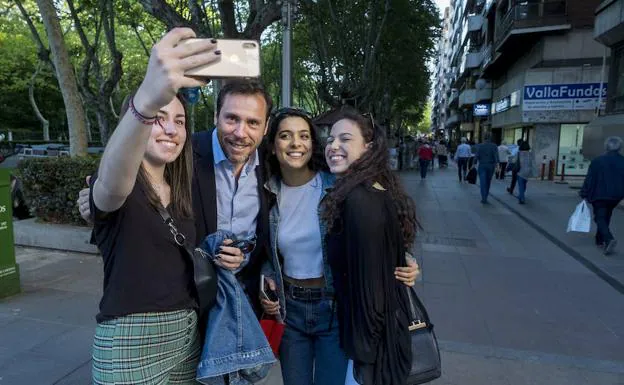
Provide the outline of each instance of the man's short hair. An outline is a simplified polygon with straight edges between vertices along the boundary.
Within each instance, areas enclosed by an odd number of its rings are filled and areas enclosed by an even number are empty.
[[[464,137],[463,136],[460,140],[461,143],[467,143],[467,139]]]
[[[265,89],[261,82],[257,80],[237,79],[235,80],[230,80],[220,89],[217,99],[217,109],[216,113],[218,117],[227,95],[233,94],[244,95],[261,95],[264,99],[266,103],[266,119],[269,119],[273,106],[273,102],[271,97]]]
[[[612,136],[607,138],[604,145],[605,149],[607,152],[616,151],[620,151],[620,150],[622,146],[622,140],[621,138],[616,136]]]
[[[491,134],[487,133],[486,132],[483,136],[483,141],[486,142],[491,140]]]

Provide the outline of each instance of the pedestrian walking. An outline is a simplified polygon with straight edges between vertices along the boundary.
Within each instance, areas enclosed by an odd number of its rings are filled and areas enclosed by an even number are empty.
[[[519,191],[518,198],[520,204],[525,204],[525,196],[528,180],[530,178],[534,176],[535,162],[533,154],[528,143],[523,141],[519,147],[519,150],[516,161],[518,166],[517,174]]]
[[[167,33],[153,48],[145,77],[137,91],[125,102],[119,123],[109,141],[100,163],[98,175],[91,178],[90,209],[93,216],[95,238],[104,261],[104,287],[94,340],[92,362],[92,382],[96,384],[161,384],[166,383],[193,384],[200,353],[200,342],[197,324],[198,297],[193,290],[192,263],[179,246],[159,215],[159,207],[166,207],[178,229],[191,243],[195,241],[191,195],[192,157],[189,131],[187,127],[184,99],[175,95],[180,88],[203,86],[205,82],[183,76],[185,70],[215,61],[219,56],[215,41],[203,40],[185,45],[183,49],[176,46],[181,40],[196,37],[192,30],[180,27]]]
[[[421,179],[426,179],[427,174],[430,163],[433,161],[434,157],[433,150],[429,143],[425,142],[422,146],[420,146],[418,155],[419,157],[420,169]]]
[[[517,139],[517,147],[515,151],[511,151],[511,155],[509,158],[510,165],[507,167],[511,168],[512,176],[511,184],[507,189],[508,193],[513,195],[518,178],[518,169],[519,165],[516,162],[517,158],[517,154],[522,143],[524,142],[523,139]]]
[[[279,301],[261,300],[265,314],[280,317],[285,320],[286,326],[280,348],[280,358],[285,385],[344,385],[347,369],[347,356],[340,346],[338,322],[334,315],[334,281],[328,259],[327,251],[322,241],[326,234],[326,225],[319,220],[319,208],[329,189],[334,186],[335,176],[329,172],[317,131],[308,113],[300,109],[284,108],[273,114],[267,138],[267,188],[271,193],[273,203],[270,212],[272,257],[262,269],[271,290],[278,292]],[[410,267],[397,267],[395,274],[397,279],[413,286],[419,266],[413,260]]]
[[[394,272],[396,267],[405,265],[405,252],[410,249],[415,238],[416,222],[413,202],[388,166],[384,132],[369,119],[357,114],[346,113],[332,127],[325,152],[331,172],[339,176],[336,184],[323,203],[323,219],[328,227],[327,245],[336,295],[341,344],[350,360],[345,385],[404,385],[411,367],[411,341],[408,329],[409,321],[409,303],[405,286],[396,281]]]
[[[466,181],[466,177],[468,170],[468,164],[472,154],[471,148],[469,144],[467,144],[467,138],[461,138],[461,144],[457,147],[455,155],[455,161],[457,161],[459,182]]]
[[[475,156],[475,160],[478,164],[478,172],[480,187],[481,199],[481,203],[486,204],[490,188],[493,175],[496,167],[499,162],[497,146],[491,142],[491,136],[487,133],[484,137],[484,142],[476,147]]]
[[[613,211],[624,197],[624,156],[621,155],[622,141],[621,137],[609,137],[605,142],[605,149],[606,153],[592,160],[582,188],[578,195],[592,204],[594,212],[594,220],[597,226],[597,231],[595,237],[596,245],[604,249],[604,254],[608,255],[614,252],[617,242],[610,230],[610,223]]]
[[[436,147],[436,151],[438,158],[438,164],[439,168],[447,167],[448,165],[448,149],[446,144],[444,140],[441,140],[437,146]]]
[[[508,160],[511,154],[511,152],[505,142],[503,141],[499,147],[498,145],[499,162],[497,170],[497,179],[501,180],[505,180],[505,175],[507,171]]]

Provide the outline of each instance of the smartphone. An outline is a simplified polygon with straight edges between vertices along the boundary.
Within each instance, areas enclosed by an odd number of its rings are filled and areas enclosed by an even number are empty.
[[[278,301],[278,297],[276,292],[275,291],[270,289],[270,287],[265,279],[265,275],[261,275],[260,286],[260,291],[263,297],[268,300],[272,302],[276,302]]]
[[[217,39],[217,49],[222,52],[219,59],[214,62],[188,70],[184,74],[189,76],[206,77],[215,79],[224,78],[256,78],[260,77],[260,46],[258,41],[253,40],[231,39]],[[187,44],[200,39],[186,39],[178,44]]]
[[[238,240],[229,245],[226,246],[231,247],[239,248],[243,253],[250,253],[254,250],[255,246],[255,242],[253,241],[247,240],[241,239],[243,240]]]

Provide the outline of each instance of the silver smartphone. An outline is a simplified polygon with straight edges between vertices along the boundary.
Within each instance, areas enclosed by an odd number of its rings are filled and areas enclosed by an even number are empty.
[[[260,45],[258,41],[253,40],[231,39],[217,39],[217,46],[215,49],[222,51],[220,57],[217,61],[185,71],[185,75],[217,79],[224,78],[257,78],[261,76],[260,65]],[[199,39],[185,39],[178,44],[188,44]]]

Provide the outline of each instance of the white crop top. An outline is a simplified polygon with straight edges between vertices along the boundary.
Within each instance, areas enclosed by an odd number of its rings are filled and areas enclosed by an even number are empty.
[[[293,187],[288,186],[283,183],[281,185],[279,204],[278,247],[284,261],[283,271],[286,276],[296,279],[303,279],[318,278],[324,276],[322,246],[319,222],[318,211],[322,190],[322,179],[319,173],[305,185]]]

